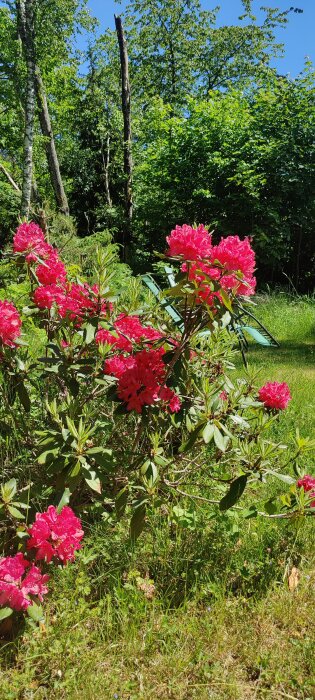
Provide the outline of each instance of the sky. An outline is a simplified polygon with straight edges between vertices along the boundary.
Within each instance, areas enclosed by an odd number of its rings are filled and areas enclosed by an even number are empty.
[[[258,11],[262,4],[267,6],[276,7],[286,11],[292,5],[303,10],[303,14],[291,13],[285,29],[278,29],[277,40],[285,44],[285,54],[284,58],[276,60],[273,64],[282,74],[289,74],[293,79],[303,69],[305,56],[308,56],[315,64],[315,0],[264,0],[254,1],[254,8],[257,19],[263,15]],[[100,23],[99,31],[101,32],[108,28],[114,29],[114,13],[120,14],[126,2],[115,2],[115,0],[88,0],[88,6],[92,15],[96,17]],[[217,4],[221,7],[218,17],[218,22],[222,25],[239,23],[238,16],[243,12],[241,0],[200,0],[204,10],[212,10]]]

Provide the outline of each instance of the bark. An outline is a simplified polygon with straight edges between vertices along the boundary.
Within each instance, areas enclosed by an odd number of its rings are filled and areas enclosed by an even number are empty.
[[[45,139],[45,147],[50,177],[56,200],[58,207],[63,214],[69,217],[69,209],[67,197],[64,188],[61,176],[59,164],[52,127],[48,108],[47,99],[44,86],[39,67],[35,66],[35,79],[36,93],[39,111],[39,119],[42,132]]]
[[[6,177],[14,189],[17,193],[21,194],[21,191],[19,187],[13,179],[10,174],[2,164],[0,164],[0,169]]]
[[[111,207],[112,205],[112,201],[110,192],[109,177],[110,153],[110,136],[108,132],[106,139],[106,147],[104,151],[104,145],[102,141],[101,145],[101,149],[103,164],[104,173],[105,189],[106,201],[108,206]]]
[[[131,241],[132,234],[131,229],[131,225],[133,213],[132,176],[133,165],[132,161],[131,138],[131,95],[129,75],[129,67],[127,45],[121,18],[115,15],[115,23],[119,46],[120,54],[122,89],[122,109],[124,125],[124,164],[125,186],[125,198],[126,226],[124,238],[124,249]]]
[[[21,217],[29,218],[31,198],[32,186],[33,154],[34,128],[35,106],[35,56],[34,33],[34,0],[18,0],[17,4],[19,28],[19,32],[23,43],[24,52],[27,70],[27,74],[25,96],[25,129],[24,134],[23,175],[21,205]]]

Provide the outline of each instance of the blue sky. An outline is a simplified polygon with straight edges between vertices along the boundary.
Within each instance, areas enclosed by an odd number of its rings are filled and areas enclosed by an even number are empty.
[[[303,14],[291,13],[289,23],[286,28],[278,31],[277,39],[285,44],[285,57],[275,63],[280,73],[288,73],[294,78],[303,68],[305,55],[310,57],[315,64],[315,0],[262,0],[254,3],[255,13],[257,17],[261,16],[259,9],[262,4],[267,6],[278,7],[282,10],[286,10],[292,5],[303,10]],[[88,0],[88,6],[91,12],[100,21],[100,31],[104,31],[108,27],[114,29],[114,13],[119,14],[126,2],[119,3],[112,0]],[[220,5],[219,20],[220,24],[234,24],[238,22],[238,17],[242,10],[241,0],[206,0],[202,0],[203,9],[213,9],[216,5]]]

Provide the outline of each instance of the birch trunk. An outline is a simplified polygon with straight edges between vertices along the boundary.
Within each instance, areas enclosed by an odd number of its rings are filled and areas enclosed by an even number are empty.
[[[35,57],[34,34],[34,10],[35,0],[18,0],[17,5],[19,24],[19,32],[23,43],[27,72],[25,96],[25,122],[24,141],[23,164],[23,175],[21,205],[21,217],[29,218],[32,188],[33,152],[34,130],[35,102]]]

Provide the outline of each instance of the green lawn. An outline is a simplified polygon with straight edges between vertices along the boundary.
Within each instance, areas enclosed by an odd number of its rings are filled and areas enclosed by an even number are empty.
[[[293,525],[285,522],[248,521],[229,528],[226,519],[219,523],[209,522],[200,534],[194,531],[170,532],[162,517],[133,549],[106,524],[95,524],[87,545],[75,565],[58,571],[53,582],[54,589],[46,606],[47,620],[45,628],[37,631],[28,628],[14,645],[3,646],[3,665],[0,674],[0,698],[4,700],[44,699],[125,700],[244,700],[269,699],[310,700],[315,698],[315,637],[314,633],[315,579],[314,520]],[[259,299],[256,314],[282,343],[279,349],[261,350],[251,346],[249,357],[250,363],[261,369],[261,380],[288,381],[294,398],[282,421],[280,432],[294,431],[298,424],[302,434],[315,434],[315,302],[275,297]],[[299,569],[300,578],[297,590],[289,591],[287,576],[293,565]],[[155,591],[147,587],[146,573],[154,580]],[[306,466],[315,473],[314,459]]]

